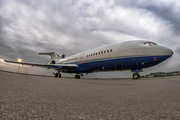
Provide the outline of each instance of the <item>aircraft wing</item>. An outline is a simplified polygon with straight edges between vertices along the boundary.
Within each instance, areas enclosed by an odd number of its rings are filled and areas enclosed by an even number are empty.
[[[78,67],[78,65],[74,64],[48,64],[36,63],[22,62],[10,61],[6,60],[6,56],[4,59],[5,62],[13,63],[17,64],[28,65],[33,67],[34,66],[43,67],[49,69],[56,69],[54,70],[60,69],[69,70],[70,69],[74,69]]]

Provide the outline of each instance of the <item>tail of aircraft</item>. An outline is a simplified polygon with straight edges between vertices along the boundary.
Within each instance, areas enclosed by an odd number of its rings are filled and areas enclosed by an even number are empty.
[[[39,53],[39,55],[49,55],[51,58],[51,62],[48,64],[55,64],[59,61],[58,60],[65,58],[65,55],[63,53],[61,56],[59,55],[55,52],[48,52],[44,53]]]

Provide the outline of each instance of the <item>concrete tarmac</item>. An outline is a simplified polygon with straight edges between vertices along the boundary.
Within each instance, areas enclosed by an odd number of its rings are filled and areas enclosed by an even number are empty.
[[[138,80],[125,79],[113,80],[94,80],[57,78],[44,77],[23,75],[3,72],[0,72],[0,119],[9,120],[27,120],[31,119],[36,120],[93,120],[180,120],[180,76],[159,78],[149,78]]]

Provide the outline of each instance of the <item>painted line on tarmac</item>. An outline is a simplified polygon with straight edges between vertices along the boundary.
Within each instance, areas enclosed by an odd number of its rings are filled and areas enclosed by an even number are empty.
[[[180,78],[170,78],[166,79],[157,79],[145,80],[133,80],[136,81],[140,81],[138,82],[145,81],[143,82],[148,81],[165,81],[176,80],[180,80]]]
[[[165,78],[161,79],[163,78],[157,79],[158,78],[154,79],[146,80],[145,79],[141,80],[143,79],[137,80],[128,80],[130,79],[126,80],[94,80],[92,81],[100,82],[144,82],[149,81],[147,82],[158,81],[165,81],[176,80],[180,80],[180,76],[179,78]],[[91,82],[91,80],[86,80],[90,82]]]

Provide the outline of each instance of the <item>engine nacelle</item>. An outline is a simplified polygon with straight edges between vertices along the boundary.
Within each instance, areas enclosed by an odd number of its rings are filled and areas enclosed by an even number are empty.
[[[56,53],[56,57],[61,59],[65,58],[65,54],[62,54],[61,56]]]
[[[62,54],[62,58],[65,58],[65,54]]]
[[[57,63],[53,60],[49,63],[51,64],[55,64]]]

